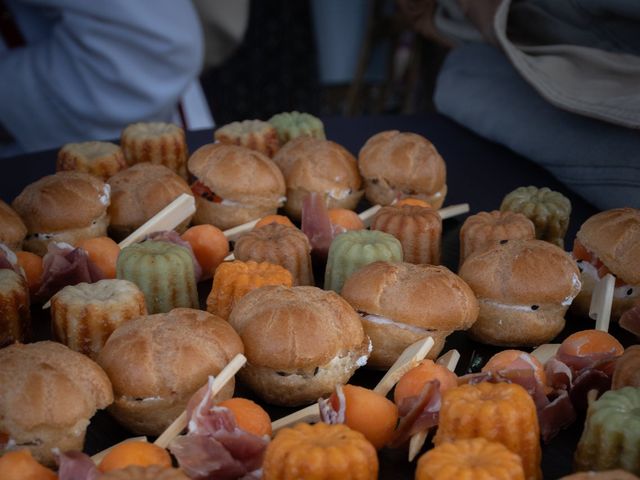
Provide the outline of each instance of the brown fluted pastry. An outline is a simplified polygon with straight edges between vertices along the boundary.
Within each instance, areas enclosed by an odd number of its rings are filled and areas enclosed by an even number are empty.
[[[251,231],[239,238],[234,247],[234,254],[236,259],[244,261],[268,262],[281,265],[292,273],[294,286],[305,285],[313,285],[314,283],[310,252],[311,248],[308,239],[304,233],[296,228],[273,223]]]
[[[109,209],[111,220],[109,227],[110,235],[118,240],[123,239],[182,194],[193,195],[189,186],[185,180],[168,168],[162,165],[155,165],[148,163],[142,163],[133,166],[117,174],[109,179],[108,183],[111,187],[111,202]],[[181,232],[185,230],[191,220],[191,215],[174,230]]]
[[[144,294],[135,284],[126,280],[112,279],[106,279],[91,284],[85,283],[65,287],[51,298],[51,312],[53,332],[55,339],[65,344],[71,349],[87,355],[95,359],[111,334],[117,327],[130,320],[147,314]]]
[[[424,207],[406,205],[399,207],[391,206],[383,207],[376,213],[371,224],[371,229],[389,233],[399,240],[402,245],[404,262],[416,264],[427,264],[436,265],[440,263],[440,257],[442,229],[442,219],[436,210]]]
[[[262,153],[271,158],[280,149],[280,144],[277,131],[274,126],[267,122],[259,120],[245,120],[241,122],[233,122],[225,125],[217,129],[214,134],[214,139],[219,142],[224,144],[239,145]]]
[[[126,160],[129,165],[145,162],[164,165],[186,179],[187,175],[187,168],[188,150],[184,129],[174,124],[159,122],[141,122],[127,126],[121,134],[120,144]]]
[[[529,219],[522,214],[509,211],[501,211],[496,210],[489,212],[480,212],[467,218],[460,230],[460,266],[472,253],[480,253],[491,248],[503,240],[526,240],[535,238],[535,226]]]
[[[569,223],[571,211],[571,201],[560,193],[546,187],[538,188],[534,186],[528,186],[518,188],[505,196],[500,207],[500,211],[510,211],[522,213],[534,223],[537,239],[544,240],[564,248],[564,239]]]
[[[113,143],[98,141],[91,141],[79,143],[70,143],[63,146],[59,151],[57,156],[56,171],[75,170],[89,173],[98,177],[105,181],[109,178],[127,167],[123,152],[119,146]]]
[[[9,344],[16,342],[23,342],[30,336],[31,330],[31,323],[29,293],[28,285],[24,277],[9,269],[0,269],[0,348]]]

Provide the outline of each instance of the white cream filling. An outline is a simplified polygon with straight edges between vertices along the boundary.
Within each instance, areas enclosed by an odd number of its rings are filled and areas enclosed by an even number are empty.
[[[243,203],[227,199],[221,199],[223,200],[219,203],[222,205],[227,206],[235,206],[239,207],[246,208],[250,207],[250,205],[243,204]],[[277,203],[278,208],[283,206],[284,205],[286,201],[286,197],[283,196],[278,198]]]
[[[105,206],[109,206],[110,202],[110,196],[111,188],[109,184],[105,183],[103,188],[103,192],[99,197],[100,202]]]
[[[613,297],[618,299],[634,297],[640,295],[640,285],[632,285],[627,284],[614,288]],[[585,261],[579,261],[578,263],[583,275],[592,279],[594,283],[597,283],[600,279],[597,268],[589,262]]]
[[[229,206],[243,206],[243,204],[239,202],[231,200],[225,199],[221,199],[223,200],[219,203],[222,205]]]
[[[389,325],[412,332],[418,334],[423,335],[428,334],[430,330],[399,322],[393,320],[388,318],[376,315],[370,314],[361,314],[363,319],[368,321],[372,323],[380,324]]]
[[[562,306],[569,306],[580,291],[581,287],[582,286],[578,275],[573,273],[572,278],[572,291],[561,303]]]
[[[7,452],[12,450],[12,449],[16,448],[17,444],[17,443],[14,438],[9,437],[9,438],[5,446],[5,447],[4,451]]]
[[[121,396],[121,400],[127,401],[144,402],[158,401],[162,399],[162,397],[158,396],[139,398],[141,397]]]
[[[371,340],[369,338],[368,344],[367,353],[356,360],[356,363],[357,367],[362,367],[366,365],[368,361],[368,359],[372,351],[373,347]]]
[[[531,312],[537,310],[533,310],[531,305],[518,305],[501,303],[491,300],[484,299],[480,301],[487,305],[492,306],[497,308],[501,308],[509,310],[520,311]]]
[[[351,193],[351,189],[341,189],[335,188],[327,191],[328,196],[336,200],[342,200],[348,197]]]

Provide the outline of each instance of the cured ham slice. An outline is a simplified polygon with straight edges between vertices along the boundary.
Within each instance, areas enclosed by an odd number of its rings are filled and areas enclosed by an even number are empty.
[[[334,230],[329,217],[323,194],[316,192],[310,192],[303,201],[301,217],[301,229],[308,238],[314,253],[322,257],[326,257],[333,239],[337,234]]]
[[[43,258],[43,266],[42,283],[35,295],[39,300],[48,300],[51,296],[64,287],[70,285],[75,285],[82,282],[93,283],[105,278],[104,274],[101,271],[90,259],[86,251],[80,248],[75,248],[68,244],[64,243],[50,243],[48,246],[48,251]]]
[[[214,406],[211,394],[212,377],[210,377],[206,392],[197,403],[191,401],[188,410],[189,420],[187,434],[176,438],[169,446],[171,453],[175,455],[181,467],[192,479],[214,479],[218,480],[235,479],[252,474],[261,467],[268,439],[256,436],[239,428],[231,411],[227,408]]]
[[[400,420],[392,441],[389,446],[393,448],[396,448],[404,444],[413,435],[419,432],[427,431],[438,424],[439,415],[441,404],[440,383],[437,379],[425,383],[423,388],[418,396],[409,397],[400,402],[399,408]]]
[[[81,452],[75,451],[70,451],[57,454],[57,461],[59,466],[58,475],[58,480],[96,480],[101,474],[95,464],[89,456]]]

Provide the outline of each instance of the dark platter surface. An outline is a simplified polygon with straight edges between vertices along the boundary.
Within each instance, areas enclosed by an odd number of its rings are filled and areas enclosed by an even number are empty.
[[[327,138],[343,145],[355,155],[370,136],[380,131],[393,129],[418,133],[432,141],[447,163],[448,195],[444,206],[461,203],[470,203],[470,214],[498,209],[502,198],[515,188],[526,185],[545,186],[562,193],[571,200],[573,209],[564,248],[569,251],[579,226],[597,210],[567,189],[542,168],[506,149],[483,139],[443,117],[434,115],[349,118],[324,118]],[[55,170],[55,151],[47,151],[6,160],[9,172],[0,179],[0,190],[2,198],[9,203],[27,184]],[[548,444],[543,445],[543,478],[556,479],[571,472],[573,453],[581,432],[584,419],[582,415],[570,428],[563,431]],[[133,435],[121,427],[105,412],[99,412],[92,420],[87,433],[85,452],[93,454]],[[461,358],[456,371],[460,375],[481,367],[499,349],[473,342],[461,331],[450,336],[443,352],[455,347],[461,352]],[[379,451],[381,479],[410,479],[414,477],[415,463],[408,463],[406,449]],[[466,216],[446,220],[443,226],[442,251],[442,263],[455,272],[458,264],[459,230]],[[33,312],[36,339],[50,338],[49,313],[34,305]],[[371,387],[382,377],[383,372],[361,368],[352,378],[351,383]],[[593,327],[593,321],[568,315],[566,327],[557,340],[561,340],[572,332]],[[212,141],[212,131],[189,132],[187,137],[191,151],[204,144]],[[634,338],[613,324],[610,331],[626,346],[635,342]],[[262,404],[274,420],[295,410]],[[211,285],[211,281],[199,285],[201,305],[205,300]],[[252,394],[239,385],[237,395],[252,398]],[[315,279],[321,279],[324,275],[317,270]],[[369,206],[363,202],[359,209]]]

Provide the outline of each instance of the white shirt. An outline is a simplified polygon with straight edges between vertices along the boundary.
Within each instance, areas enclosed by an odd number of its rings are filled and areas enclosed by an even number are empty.
[[[203,51],[202,33],[199,21],[190,0],[5,0],[28,45],[9,50],[0,38],[0,124],[16,139],[16,145],[0,149],[0,156],[55,147],[67,142],[118,138],[124,126],[137,121],[175,121],[178,102],[185,94],[204,116],[194,117],[195,124],[185,126],[190,129],[212,127],[213,123],[197,79],[202,65]],[[188,103],[183,105],[187,119],[195,114]]]

